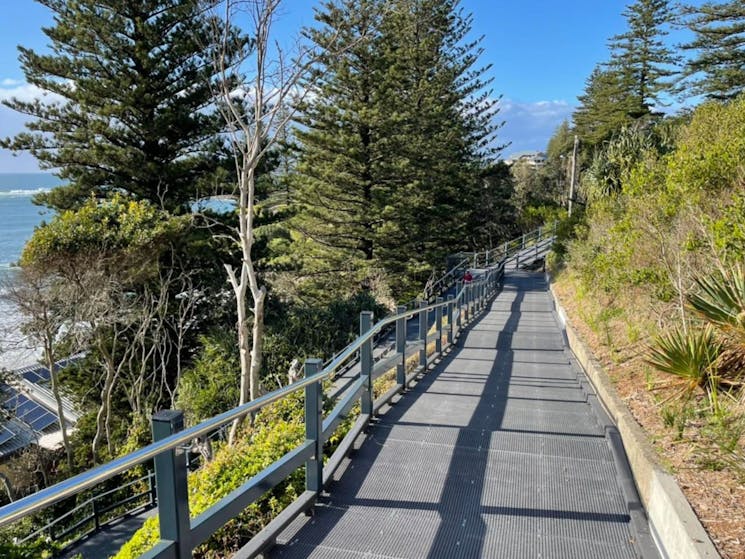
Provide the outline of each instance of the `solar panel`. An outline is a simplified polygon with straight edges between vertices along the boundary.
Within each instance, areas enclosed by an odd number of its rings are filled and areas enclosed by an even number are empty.
[[[16,401],[18,398],[18,392],[9,387],[7,388],[9,389],[4,391],[8,399],[3,402],[3,407],[10,410],[14,410],[16,406]]]
[[[47,383],[50,379],[50,375],[48,369],[45,367],[38,367],[26,370],[22,373],[22,377],[30,382],[38,384],[42,384]]]
[[[58,423],[58,417],[50,413],[46,412],[44,415],[32,422],[30,424],[33,429],[37,431],[42,431],[52,425]]]
[[[23,378],[33,383],[38,383],[42,378],[38,373],[36,370],[31,370],[23,373]]]
[[[38,406],[35,407],[30,409],[21,417],[19,415],[19,419],[20,419],[26,423],[31,423],[36,420],[40,418],[45,414],[48,413],[45,409]]]
[[[20,418],[30,411],[40,406],[21,394],[16,397],[17,401],[15,411],[16,416]]]
[[[0,427],[0,445],[4,444],[10,440],[15,436],[15,434],[4,426]]]
[[[36,431],[40,432],[58,422],[58,416],[24,395],[19,393],[13,388],[5,386],[2,390],[8,397],[2,405],[19,419],[31,427]],[[4,432],[0,429],[0,446],[3,442]]]

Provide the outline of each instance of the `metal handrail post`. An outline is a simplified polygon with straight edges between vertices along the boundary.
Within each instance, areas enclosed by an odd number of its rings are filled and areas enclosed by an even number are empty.
[[[314,455],[306,461],[306,490],[320,494],[322,489],[323,469],[323,419],[322,415],[323,405],[323,391],[321,382],[315,382],[305,387],[305,420],[306,440],[314,443]],[[304,371],[306,378],[315,374],[322,369],[322,359],[306,359],[304,366]]]
[[[449,296],[448,294],[447,309],[448,330],[447,335],[447,344],[452,345],[454,337],[454,301],[454,297],[451,293]]]
[[[372,387],[372,367],[373,363],[372,346],[372,339],[367,339],[360,348],[360,355],[361,377],[365,379],[363,389],[361,396],[361,413],[364,415],[372,415],[373,408]],[[360,337],[368,332],[372,326],[373,318],[373,313],[370,311],[362,311],[360,314]]]
[[[470,316],[470,302],[471,284],[469,283],[464,285],[463,297],[464,301],[464,309],[463,314],[464,322],[468,323]]]
[[[463,300],[465,293],[461,296],[457,298],[457,321],[458,331],[460,332],[463,322],[463,310],[462,312]],[[456,297],[461,293],[463,289],[463,285],[462,281],[456,281]]]
[[[94,523],[94,531],[97,532],[99,531],[101,526],[100,521],[97,503],[97,499],[93,498],[91,502],[92,506],[92,512]]]
[[[148,482],[149,504],[150,506],[154,506],[156,504],[157,500],[154,473],[151,472],[147,478]]]
[[[402,317],[396,320],[396,352],[401,355],[401,361],[397,364],[396,378],[396,382],[402,391],[405,389],[406,381],[406,373],[405,369],[406,365],[406,317]],[[396,310],[397,314],[402,314],[406,312],[407,308],[406,306],[398,306]]]
[[[469,286],[469,308],[468,315],[469,323],[475,315],[476,307],[475,309],[476,295],[476,285],[472,282]]]
[[[175,555],[177,559],[186,559],[191,558],[189,506],[188,501],[187,472],[184,448],[177,447],[160,454],[154,458],[159,518],[160,540],[172,541],[175,545]],[[184,425],[183,412],[176,410],[163,410],[153,415],[152,420],[153,441],[157,442],[183,429]]]
[[[423,346],[420,350],[419,366],[426,370],[427,362],[427,357],[426,353],[427,345],[427,313],[426,309],[427,303],[426,301],[420,301],[420,310],[418,314],[419,326],[419,339]]]
[[[436,329],[437,337],[435,343],[435,350],[438,356],[442,353],[443,312],[443,306],[442,308],[443,298],[437,296],[436,301],[437,306],[435,312]]]

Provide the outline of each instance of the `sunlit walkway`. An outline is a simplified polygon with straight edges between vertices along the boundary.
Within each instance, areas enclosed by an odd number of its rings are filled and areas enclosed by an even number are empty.
[[[627,558],[656,555],[646,546],[638,546],[627,499],[618,481],[613,455],[600,420],[591,407],[579,373],[572,367],[552,310],[546,283],[540,275],[516,273],[506,276],[504,291],[495,299],[490,308],[463,333],[456,348],[408,394],[384,414],[311,516],[298,518],[280,537],[270,557],[377,558],[453,558],[504,557]]]

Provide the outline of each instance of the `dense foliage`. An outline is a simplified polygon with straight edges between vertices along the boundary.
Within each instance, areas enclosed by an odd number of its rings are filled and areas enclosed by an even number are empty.
[[[297,137],[299,158],[295,176],[297,215],[291,226],[298,231],[295,246],[306,294],[323,295],[318,284],[329,284],[332,277],[336,289],[358,285],[369,288],[380,280],[392,286],[395,295],[412,295],[449,252],[470,248],[468,241],[483,242],[483,238],[469,238],[481,184],[480,174],[489,153],[494,130],[494,102],[484,89],[483,70],[477,66],[479,43],[466,41],[471,21],[457,10],[457,2],[348,0],[340,4],[326,3],[317,16],[321,26],[308,31],[309,38],[321,48],[341,37],[343,51],[322,56],[308,85],[314,93],[303,105]]]
[[[21,46],[20,58],[28,83],[55,94],[54,101],[10,101],[7,105],[32,117],[28,126],[32,132],[19,134],[8,146],[14,150],[29,150],[45,168],[58,169],[59,176],[70,183],[38,198],[55,209],[73,209],[93,195],[123,191],[168,209],[183,211],[199,192],[202,180],[215,171],[219,157],[219,143],[216,137],[222,123],[209,106],[212,99],[211,84],[214,74],[210,49],[210,23],[199,0],[78,1],[40,0],[55,15],[54,25],[44,30],[54,50],[45,55]]]
[[[584,318],[619,359],[644,358],[645,362],[666,375],[660,379],[648,371],[648,385],[653,391],[666,423],[693,430],[701,465],[711,464],[714,456],[717,469],[727,469],[732,477],[745,475],[740,462],[745,453],[740,435],[745,427],[743,383],[745,358],[742,318],[745,307],[743,261],[745,254],[743,227],[743,162],[745,158],[745,98],[741,97],[726,104],[711,102],[699,106],[688,119],[664,121],[653,127],[631,127],[622,130],[600,151],[582,177],[589,204],[582,223],[575,224],[569,236],[577,237],[567,243],[565,280],[571,282],[581,300],[595,301],[586,307]],[[685,418],[698,417],[694,423]]]

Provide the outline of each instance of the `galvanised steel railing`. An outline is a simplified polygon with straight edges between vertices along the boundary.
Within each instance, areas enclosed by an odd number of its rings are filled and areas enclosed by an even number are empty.
[[[63,550],[72,546],[87,536],[98,531],[107,525],[112,523],[137,511],[146,510],[156,505],[155,474],[149,470],[146,475],[104,492],[93,496],[18,541],[19,545],[42,537],[48,537],[54,541],[64,542]],[[145,489],[135,490],[122,498],[115,497],[120,491],[144,485]]]
[[[248,506],[304,465],[306,474],[306,491],[238,552],[241,557],[251,557],[272,545],[277,534],[295,517],[312,506],[370,420],[391,398],[400,393],[453,343],[465,324],[485,308],[488,301],[499,289],[504,273],[504,262],[499,262],[474,281],[465,285],[459,282],[456,294],[432,303],[421,301],[417,309],[398,306],[397,313],[373,324],[372,312],[362,312],[360,319],[360,336],[325,367],[318,358],[305,361],[305,378],[216,416],[188,429],[183,429],[183,413],[169,409],[155,414],[152,419],[153,443],[143,448],[0,508],[0,527],[6,526],[68,497],[76,495],[139,464],[154,460],[161,540],[140,558],[151,559],[184,559],[190,557],[194,549]],[[253,413],[301,389],[305,389],[305,441],[195,518],[190,518],[184,445],[193,439],[203,437],[239,418]],[[359,351],[361,368],[359,377],[340,399],[327,417],[323,417],[323,382]],[[360,415],[324,467],[323,446],[358,401],[360,405]],[[388,325],[396,325],[395,354],[373,365],[373,337]],[[373,378],[395,367],[395,386],[377,400],[373,400]],[[416,344],[407,343],[406,320],[419,314],[419,335]],[[407,355],[418,352],[418,366],[407,375]],[[435,315],[434,333],[429,334],[427,316],[432,311]],[[434,342],[434,352],[430,357],[426,348]]]
[[[522,235],[491,249],[470,253],[457,253],[460,258],[445,274],[427,285],[423,293],[423,298],[429,300],[453,286],[458,279],[462,277],[467,268],[486,268],[500,262],[515,262],[515,268],[519,267],[521,261],[537,257],[548,249],[555,238],[557,222],[555,221]]]

